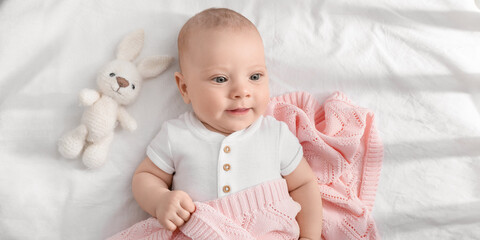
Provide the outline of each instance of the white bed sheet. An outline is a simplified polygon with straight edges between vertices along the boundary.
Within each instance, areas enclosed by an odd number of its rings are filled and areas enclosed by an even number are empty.
[[[116,44],[127,33],[137,28],[145,28],[146,40],[142,56],[161,54],[176,56],[176,36],[183,23],[195,13],[209,7],[229,7],[243,14],[256,24],[263,37],[271,83],[272,96],[293,91],[309,91],[320,101],[333,91],[340,90],[360,105],[375,110],[379,131],[385,145],[385,157],[373,215],[383,239],[480,239],[480,101],[480,11],[472,0],[415,1],[378,0],[268,1],[162,1],[154,0],[132,1],[83,1],[79,0],[19,1],[0,1],[0,239],[102,239],[147,217],[132,197],[130,180],[136,166],[145,157],[145,147],[159,129],[163,121],[177,116],[187,109],[178,94],[172,74],[179,69],[177,61],[162,75],[145,84],[140,97],[128,110],[138,121],[139,127],[133,134],[117,128],[107,164],[98,170],[86,170],[80,160],[65,160],[56,152],[56,142],[61,135],[78,124],[83,110],[78,104],[77,95],[83,87],[95,88],[95,75],[99,68],[113,57]]]

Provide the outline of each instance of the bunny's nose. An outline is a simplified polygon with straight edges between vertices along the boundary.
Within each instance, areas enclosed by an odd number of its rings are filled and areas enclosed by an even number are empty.
[[[129,82],[125,79],[121,77],[116,77],[117,81],[117,83],[118,83],[120,87],[124,88],[128,86],[129,86]]]

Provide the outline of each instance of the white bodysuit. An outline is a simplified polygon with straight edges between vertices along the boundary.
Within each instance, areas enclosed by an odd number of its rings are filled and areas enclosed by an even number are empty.
[[[206,201],[222,197],[262,183],[268,181],[278,179],[291,173],[298,165],[303,156],[303,150],[297,139],[289,130],[287,125],[270,116],[264,117],[262,116],[247,128],[233,133],[227,136],[208,130],[199,120],[192,111],[182,114],[179,118],[166,121],[159,132],[147,148],[147,154],[153,163],[168,174],[173,174],[172,189],[185,191],[195,201]]]

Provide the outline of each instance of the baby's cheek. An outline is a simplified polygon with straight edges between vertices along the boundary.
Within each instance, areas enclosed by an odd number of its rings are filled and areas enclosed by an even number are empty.
[[[260,101],[259,107],[263,112],[266,109],[268,104],[270,100],[270,97],[267,90],[267,94],[263,95],[263,96]]]

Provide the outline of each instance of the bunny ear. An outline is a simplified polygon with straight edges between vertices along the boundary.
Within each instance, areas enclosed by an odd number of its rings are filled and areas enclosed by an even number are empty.
[[[139,29],[137,30],[132,32],[125,36],[120,43],[117,48],[117,59],[132,61],[139,55],[142,49],[144,41],[144,33],[143,29]]]
[[[140,62],[137,67],[139,72],[143,78],[151,78],[156,76],[160,74],[164,71],[166,70],[173,60],[173,57],[167,56],[152,56],[147,58],[146,58],[141,61]]]

